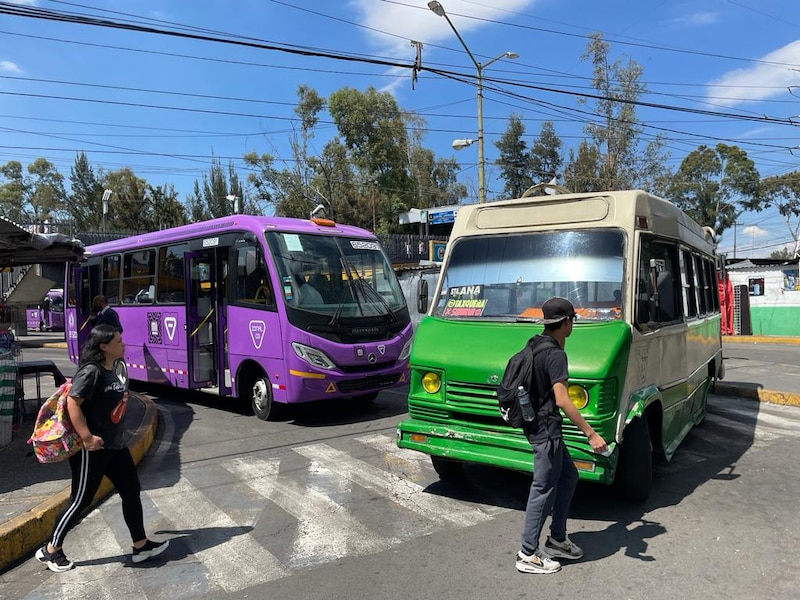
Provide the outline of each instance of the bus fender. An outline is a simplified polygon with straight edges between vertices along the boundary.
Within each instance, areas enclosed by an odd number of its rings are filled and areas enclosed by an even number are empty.
[[[622,411],[620,417],[624,416],[619,425],[617,438],[619,439],[626,426],[635,418],[641,417],[645,412],[646,408],[652,404],[661,400],[661,394],[656,385],[650,385],[633,392],[630,396],[628,402],[628,412]]]

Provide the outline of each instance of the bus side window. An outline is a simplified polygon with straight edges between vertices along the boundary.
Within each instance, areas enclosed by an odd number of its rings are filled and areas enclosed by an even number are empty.
[[[275,298],[267,269],[257,249],[253,246],[237,247],[236,272],[236,281],[233,288],[235,302],[257,305],[261,307],[276,308]]]

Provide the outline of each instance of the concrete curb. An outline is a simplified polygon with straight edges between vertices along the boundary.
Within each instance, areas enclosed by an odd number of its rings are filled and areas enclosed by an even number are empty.
[[[712,389],[712,393],[719,395],[731,395],[758,401],[790,406],[796,406],[800,407],[800,394],[785,392],[766,390],[759,384],[742,382],[731,382],[717,381]]]
[[[726,336],[722,336],[723,343],[766,343],[789,344],[800,344],[800,336],[796,337],[763,336],[750,336],[746,335],[740,336]]]
[[[69,501],[70,490],[69,485],[65,489],[39,504],[28,512],[0,525],[0,574],[10,566],[30,555],[46,541],[51,533],[58,515]],[[144,404],[145,412],[142,422],[133,435],[128,445],[135,464],[139,463],[145,455],[153,441],[158,423],[158,411],[153,401],[134,392],[129,392]],[[92,503],[93,507],[110,494],[114,488],[108,480],[104,479]]]

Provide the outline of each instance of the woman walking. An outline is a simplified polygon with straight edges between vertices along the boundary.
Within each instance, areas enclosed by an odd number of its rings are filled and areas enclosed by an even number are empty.
[[[74,564],[67,559],[62,548],[66,534],[74,527],[83,511],[89,506],[104,476],[108,477],[121,497],[123,516],[133,542],[132,561],[138,563],[158,555],[167,548],[169,541],[157,543],[148,539],[144,528],[139,479],[130,452],[123,442],[123,421],[127,400],[127,392],[114,371],[115,361],[123,357],[125,348],[119,330],[109,325],[99,325],[93,328],[81,352],[78,370],[73,379],[67,402],[67,408],[71,422],[83,441],[83,448],[69,459],[71,474],[71,502],[57,519],[50,541],[36,551],[36,558],[54,572],[63,572],[72,569]]]

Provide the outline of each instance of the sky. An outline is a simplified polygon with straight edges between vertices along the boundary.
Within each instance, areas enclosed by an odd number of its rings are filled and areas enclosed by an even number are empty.
[[[425,0],[97,0],[91,1],[0,0],[0,9],[24,7],[49,10],[81,19],[41,19],[0,13],[0,165],[14,159],[26,166],[40,156],[52,161],[67,180],[77,152],[85,152],[94,169],[115,170],[126,166],[153,185],[173,184],[183,199],[210,168],[212,157],[234,164],[244,181],[248,173],[241,157],[249,151],[277,156],[277,166],[290,166],[289,138],[297,120],[294,110],[298,85],[308,85],[324,97],[343,87],[391,92],[403,110],[413,111],[425,119],[425,145],[441,157],[454,157],[460,165],[459,180],[466,185],[472,202],[477,196],[477,153],[475,145],[456,152],[451,146],[453,139],[478,137],[475,67],[447,20],[430,11]],[[545,121],[551,121],[567,149],[578,147],[592,104],[579,104],[578,94],[590,92],[591,64],[581,59],[589,35],[598,31],[611,46],[611,59],[633,60],[643,67],[644,106],[637,108],[646,140],[662,134],[673,170],[698,145],[736,144],[753,159],[762,177],[800,170],[800,18],[793,0],[488,0],[440,0],[448,17],[476,60],[484,65],[508,51],[520,55],[517,59],[500,58],[485,68],[483,113],[487,194],[490,199],[501,193],[494,143],[502,134],[512,113],[522,118],[530,145]],[[766,257],[792,240],[785,220],[774,210],[744,214],[720,240],[720,251],[736,257]],[[319,152],[336,129],[325,114],[316,129],[311,152]],[[88,18],[158,31],[83,24]],[[419,46],[420,70],[412,77]]]

